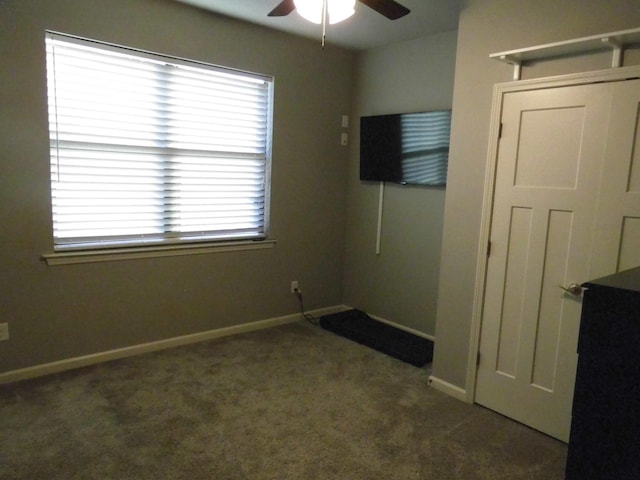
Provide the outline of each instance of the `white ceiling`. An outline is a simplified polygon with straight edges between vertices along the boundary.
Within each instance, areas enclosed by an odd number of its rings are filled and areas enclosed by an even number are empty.
[[[327,26],[326,40],[328,45],[333,44],[356,50],[362,50],[442,32],[457,29],[460,5],[462,0],[396,0],[412,12],[397,20],[389,20],[358,1],[355,15],[341,23]],[[322,28],[303,19],[295,11],[286,17],[268,17],[268,14],[281,0],[176,0],[178,1],[218,13],[287,32],[321,40]]]

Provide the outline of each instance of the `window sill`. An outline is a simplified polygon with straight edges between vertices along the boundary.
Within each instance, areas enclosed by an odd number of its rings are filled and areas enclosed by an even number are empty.
[[[276,245],[276,240],[263,240],[261,241],[250,241],[215,243],[188,244],[150,247],[113,248],[113,249],[77,251],[47,253],[42,255],[42,259],[46,261],[49,266],[128,260],[148,258],[229,252],[270,249]]]

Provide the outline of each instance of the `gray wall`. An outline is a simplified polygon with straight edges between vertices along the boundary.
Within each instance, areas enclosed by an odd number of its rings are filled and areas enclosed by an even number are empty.
[[[433,373],[438,379],[465,390],[468,358],[479,236],[493,84],[512,80],[512,67],[489,59],[489,54],[509,50],[638,27],[640,23],[640,3],[636,0],[537,0],[533,2],[515,2],[511,0],[468,0],[461,14],[458,36],[453,111],[452,144],[445,211],[442,259],[440,274],[435,353]],[[529,78],[609,68],[612,56],[596,54],[540,63],[525,68],[523,78]],[[639,64],[638,52],[631,51],[625,57],[625,64]]]
[[[348,215],[345,265],[345,286],[344,303],[379,317],[428,335],[434,335],[445,191],[444,187],[423,187],[385,184],[381,254],[376,256],[376,241],[379,183],[359,181],[359,120],[360,116],[451,108],[456,42],[456,31],[451,31],[366,51],[359,55],[357,65],[357,91],[352,118],[352,143],[349,174]]]
[[[0,343],[0,372],[112,349],[296,313],[299,305],[289,291],[289,281],[298,280],[305,294],[305,306],[310,309],[341,304],[348,149],[340,146],[341,118],[352,106],[355,53],[334,47],[321,51],[318,43],[227,19],[169,0],[1,0],[0,7],[0,313],[0,322],[9,322],[11,339]],[[276,76],[271,208],[271,237],[278,241],[274,249],[48,267],[39,257],[52,249],[49,189],[49,164],[44,39],[46,29]]]
[[[530,3],[507,0],[467,0],[457,34],[450,32],[358,54],[333,47],[320,51],[317,43],[220,17],[169,0],[0,0],[0,322],[10,322],[11,340],[0,343],[0,372],[111,349],[295,313],[298,307],[289,291],[289,280],[299,280],[309,309],[345,303],[430,335],[434,332],[435,291],[437,295],[435,377],[465,389],[492,90],[494,84],[511,80],[512,68],[488,58],[489,53],[640,26],[640,4],[635,0],[539,0]],[[44,38],[46,28],[276,76],[276,89],[271,226],[277,246],[270,250],[48,267],[39,257],[52,249],[50,216]],[[448,107],[451,103],[454,57],[453,124],[449,177],[443,214],[445,190],[387,187],[381,257],[374,256],[377,186],[361,184],[357,178],[358,115]],[[591,55],[543,63],[525,68],[524,78],[607,68],[609,55]],[[351,148],[339,147],[340,116],[351,111]],[[627,55],[625,63],[640,63],[638,50]]]

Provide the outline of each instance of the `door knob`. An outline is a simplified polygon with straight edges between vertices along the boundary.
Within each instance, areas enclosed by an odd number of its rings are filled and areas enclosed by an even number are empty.
[[[571,283],[570,285],[566,287],[561,285],[560,286],[561,289],[570,294],[575,296],[579,296],[581,295],[583,291],[583,287],[579,284],[575,283]]]

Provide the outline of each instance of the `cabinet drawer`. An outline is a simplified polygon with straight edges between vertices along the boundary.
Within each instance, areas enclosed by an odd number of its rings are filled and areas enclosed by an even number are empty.
[[[601,287],[587,290],[583,302],[583,313],[581,319],[578,349],[579,354],[604,356],[607,352],[623,352],[636,358],[640,348],[640,295],[636,292]]]
[[[635,358],[637,354],[631,355],[620,352],[607,352],[599,356],[581,354],[579,358],[574,395],[573,414],[585,410],[591,414],[616,415],[627,415],[631,419],[640,418],[640,359]]]
[[[620,417],[609,417],[587,416],[582,420],[574,416],[572,422],[570,444],[567,461],[566,480],[640,480],[640,430],[629,425],[625,419]]]

